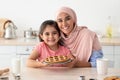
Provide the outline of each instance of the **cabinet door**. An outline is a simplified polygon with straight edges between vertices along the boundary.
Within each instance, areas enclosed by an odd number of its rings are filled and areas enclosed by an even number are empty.
[[[16,52],[16,46],[0,46],[0,55],[4,54],[2,55],[6,54],[11,55],[11,54],[15,54]]]
[[[109,60],[109,67],[114,67],[114,46],[102,46],[103,54],[104,54],[104,58],[110,59]]]
[[[115,46],[115,68],[120,68],[120,46]]]
[[[11,65],[11,61],[14,55],[15,57],[16,53],[16,46],[0,46],[0,67],[10,67]]]
[[[26,66],[26,61],[29,55],[32,51],[34,47],[35,46],[17,46],[17,55],[20,55],[21,57],[21,65],[22,67]]]
[[[17,46],[17,54],[25,55],[23,54],[27,55],[25,54],[30,54],[32,51],[34,47],[35,46]]]

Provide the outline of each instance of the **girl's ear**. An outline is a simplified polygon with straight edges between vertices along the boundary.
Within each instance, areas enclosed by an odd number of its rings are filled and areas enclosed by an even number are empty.
[[[43,39],[43,35],[40,34],[39,37]]]

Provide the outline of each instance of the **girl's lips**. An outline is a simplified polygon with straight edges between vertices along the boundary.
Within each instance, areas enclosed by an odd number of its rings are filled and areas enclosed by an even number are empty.
[[[56,40],[47,40],[52,42]]]
[[[53,42],[56,40],[49,40],[47,41]]]

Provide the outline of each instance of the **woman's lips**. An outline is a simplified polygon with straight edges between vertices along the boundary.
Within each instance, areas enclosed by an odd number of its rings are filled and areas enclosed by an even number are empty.
[[[65,30],[66,30],[70,27],[67,26],[65,27],[61,28]]]

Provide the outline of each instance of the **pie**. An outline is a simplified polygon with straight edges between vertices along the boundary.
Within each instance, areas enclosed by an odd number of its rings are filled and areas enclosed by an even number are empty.
[[[108,76],[110,77],[105,77],[104,80],[120,80],[120,78],[116,76]]]
[[[60,63],[65,62],[70,60],[71,59],[66,56],[60,55],[58,56],[52,56],[45,59],[44,62],[52,64],[55,63]]]

